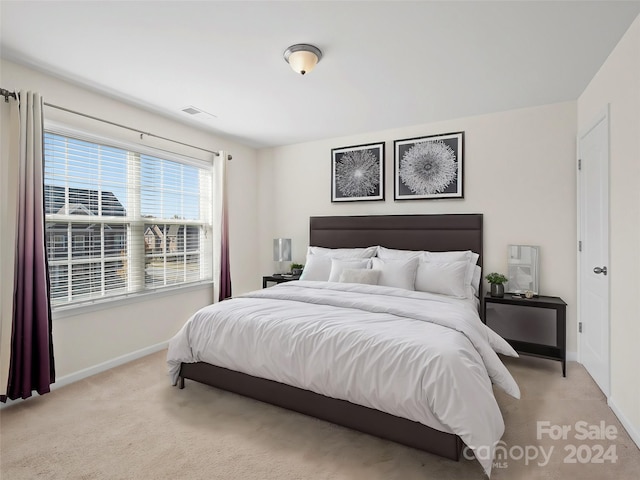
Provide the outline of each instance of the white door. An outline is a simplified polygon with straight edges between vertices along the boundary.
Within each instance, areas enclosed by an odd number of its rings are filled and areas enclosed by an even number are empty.
[[[609,122],[608,111],[599,116],[591,127],[579,136],[578,143],[579,173],[578,177],[579,213],[579,229],[581,248],[579,255],[579,293],[579,334],[580,360],[604,393],[608,398],[610,392],[609,381],[609,280],[611,273],[609,269],[608,221],[609,201]]]

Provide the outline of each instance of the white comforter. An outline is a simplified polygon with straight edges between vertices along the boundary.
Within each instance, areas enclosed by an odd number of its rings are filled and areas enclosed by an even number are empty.
[[[330,397],[342,399],[422,423],[438,430],[457,434],[472,449],[482,448],[491,451],[504,432],[504,423],[492,389],[492,382],[517,398],[520,394],[516,383],[489,344],[486,330],[472,304],[443,296],[370,285],[298,281],[278,285],[206,307],[194,314],[169,344],[168,362],[173,384],[177,382],[181,362],[204,362],[313,391]],[[479,460],[486,472],[490,474],[493,453]]]

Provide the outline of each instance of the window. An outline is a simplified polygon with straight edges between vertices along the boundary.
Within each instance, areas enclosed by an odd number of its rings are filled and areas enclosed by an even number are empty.
[[[86,138],[77,138],[48,131],[45,135],[45,182],[44,191],[47,249],[51,286],[50,293],[53,306],[76,304],[102,298],[141,293],[146,291],[212,280],[211,213],[211,167],[198,161],[140,151],[145,149],[112,146]]]

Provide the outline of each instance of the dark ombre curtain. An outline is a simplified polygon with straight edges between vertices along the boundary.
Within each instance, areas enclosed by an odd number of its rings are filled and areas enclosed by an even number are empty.
[[[225,201],[224,209],[222,213],[221,238],[221,251],[220,280],[219,278],[220,285],[219,296],[218,300],[221,301],[232,296],[232,290],[230,270],[229,251],[228,219],[228,209]]]
[[[44,231],[43,172],[44,157],[43,150],[43,101],[38,93],[22,91],[19,95],[19,111],[17,117],[19,124],[18,137],[10,140],[19,142],[17,158],[10,159],[19,163],[15,264],[11,347],[7,391],[1,400],[31,397],[33,391],[43,394],[50,391],[50,386],[55,380],[52,337],[51,309],[49,299],[49,283]]]
[[[213,248],[219,248],[219,255],[215,256],[216,265],[214,267],[214,272],[220,272],[216,279],[214,276],[214,293],[217,289],[217,298],[219,302],[232,296],[232,291],[230,267],[229,252],[228,211],[227,172],[227,162],[230,157],[222,150],[219,156],[214,159],[214,172],[216,193],[214,191],[214,196],[217,200],[214,228],[220,228],[219,235],[215,236],[220,240]]]

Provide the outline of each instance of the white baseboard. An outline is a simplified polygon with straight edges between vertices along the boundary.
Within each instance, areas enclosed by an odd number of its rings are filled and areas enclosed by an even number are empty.
[[[91,367],[69,374],[57,379],[55,383],[51,385],[51,391],[58,389],[83,379],[111,369],[124,364],[167,348],[168,340],[115,358]],[[8,400],[5,404],[0,403],[0,409],[25,401],[22,399]],[[37,392],[33,392],[33,396],[28,398],[39,396]]]
[[[622,412],[612,398],[609,398],[607,403],[614,413],[618,418],[629,435],[636,445],[640,448],[640,432],[629,420]]]
[[[58,379],[50,388],[54,390],[94,375],[116,367],[159,351],[168,347],[168,340],[121,356],[99,364],[62,377]]]
[[[569,361],[577,361],[577,352],[566,351],[566,360]]]

